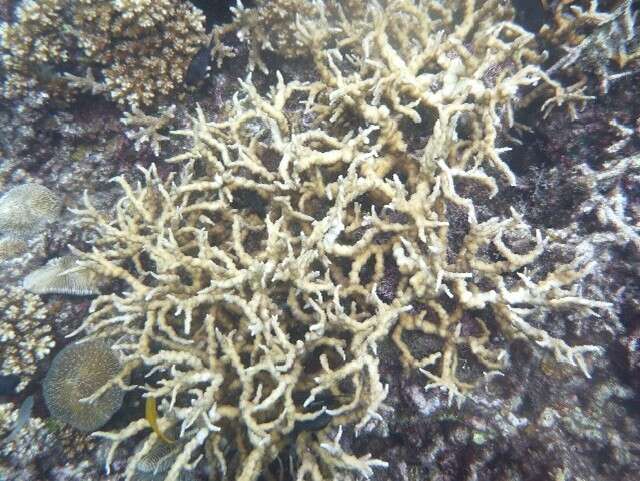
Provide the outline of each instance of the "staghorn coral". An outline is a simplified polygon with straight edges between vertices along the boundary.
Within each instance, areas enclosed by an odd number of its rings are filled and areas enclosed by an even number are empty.
[[[136,187],[122,177],[116,179],[124,193],[111,215],[98,212],[87,198],[79,216],[82,227],[98,231],[94,249],[80,256],[110,278],[125,284],[125,291],[98,296],[78,333],[115,340],[125,362],[121,373],[95,393],[123,384],[133,369],[143,368],[148,378],[144,396],[159,399],[158,430],[176,430],[181,448],[163,479],[171,481],[195,468],[203,455],[213,469],[238,481],[255,481],[279,455],[291,455],[296,481],[369,478],[385,461],[349,453],[347,447],[354,434],[380,423],[387,387],[380,382],[378,344],[392,338],[407,368],[421,369],[430,381],[427,387],[448,390],[449,400],[461,400],[486,373],[508,365],[507,339],[524,338],[552,352],[558,361],[578,366],[587,374],[587,353],[600,350],[592,345],[572,346],[543,329],[570,311],[586,316],[608,304],[580,297],[580,283],[595,268],[580,251],[567,263],[542,262],[547,240],[515,211],[491,214],[491,201],[501,186],[518,184],[516,176],[502,159],[516,109],[530,104],[527,94],[537,84],[558,103],[565,91],[539,67],[545,57],[536,50],[532,35],[510,21],[513,12],[505,2],[460,0],[443,3],[396,0],[366,5],[347,13],[336,2],[271,2],[281,18],[291,18],[293,4],[304,7],[285,33],[296,38],[295,49],[311,61],[313,82],[286,81],[280,73],[268,94],[260,93],[250,78],[241,82],[227,117],[212,123],[198,107],[189,127],[175,133],[192,140],[191,150],[167,160],[180,170],[162,179],[154,166],[141,170],[143,182]],[[107,465],[124,441],[143,432],[149,433],[126,467],[127,479],[133,479],[159,440],[147,419],[139,419],[120,431],[95,434],[114,441]],[[409,336],[423,341],[422,350],[413,349]]]
[[[121,122],[128,127],[137,127],[137,130],[127,130],[126,134],[128,138],[134,140],[134,144],[136,151],[140,151],[143,145],[148,143],[156,156],[160,155],[161,147],[161,142],[170,140],[160,132],[166,129],[172,122],[175,116],[176,105],[172,105],[168,107],[163,107],[159,109],[158,116],[151,116],[146,114],[136,107],[132,112],[125,112],[124,116],[121,118]]]
[[[589,0],[585,2],[569,0],[557,2],[552,10],[554,20],[552,25],[545,25],[540,32],[541,37],[555,45],[562,46],[566,53],[558,59],[547,71],[551,74],[562,72],[569,75],[575,79],[574,89],[583,88],[587,83],[586,74],[594,73],[600,82],[600,90],[605,95],[608,91],[610,82],[638,70],[640,55],[640,38],[637,34],[636,20],[638,8],[633,5],[633,0],[621,0],[614,3],[614,7],[602,10],[599,0]]]
[[[16,388],[17,392],[22,390],[32,379],[37,369],[37,363],[46,357],[55,345],[52,331],[47,319],[47,311],[38,296],[28,293],[21,289],[11,287],[0,289],[0,348],[2,355],[0,373],[4,375],[20,375],[20,382]]]
[[[122,405],[125,392],[117,386],[113,386],[94,396],[95,391],[120,372],[120,363],[117,357],[105,343],[99,340],[92,340],[68,345],[56,355],[43,382],[43,392],[47,406],[53,417],[62,421],[82,431],[92,431],[103,426]],[[91,402],[84,401],[84,399],[91,397]]]
[[[234,50],[224,45],[223,38],[232,32],[239,40],[245,44],[249,52],[248,63],[248,69],[252,72],[256,66],[264,73],[270,72],[263,58],[265,52],[273,52],[288,58],[293,58],[308,55],[309,51],[305,44],[297,38],[296,15],[307,17],[317,13],[317,6],[310,2],[295,0],[280,0],[276,2],[265,0],[257,0],[254,8],[246,9],[240,1],[236,8],[231,8],[234,15],[234,22],[214,27],[212,34],[212,52],[219,65],[227,57],[234,56]]]
[[[5,72],[2,93],[5,98],[18,98],[32,92],[43,91],[56,99],[69,100],[75,91],[86,90],[94,94],[105,94],[120,104],[135,108],[148,106],[180,89],[190,60],[204,40],[203,17],[200,11],[183,3],[169,0],[53,0],[39,1],[27,0],[17,8],[15,23],[0,25],[0,49]]]
[[[599,242],[609,242],[624,245],[629,242],[635,245],[636,249],[640,250],[640,215],[637,204],[631,200],[625,190],[637,189],[640,182],[640,154],[610,161],[602,172],[596,172],[584,165],[583,171],[592,183],[593,191],[589,200],[583,207],[584,211],[594,211],[599,222],[609,230],[613,231],[612,235],[600,236]]]
[[[62,202],[58,196],[49,189],[39,184],[30,183],[13,187],[0,198],[0,231],[11,237],[19,239],[27,238],[40,231],[47,223],[55,221],[58,217],[62,208]]]
[[[149,259],[132,243],[133,260],[143,273],[149,260],[157,264],[147,286],[97,251],[94,258],[109,278],[123,276],[138,287],[139,302],[113,295],[100,296],[94,304],[95,312],[84,325],[90,330],[97,327],[101,336],[133,335],[137,342],[121,344],[127,363],[123,374],[142,361],[154,372],[173,370],[172,379],[163,379],[147,395],[171,398],[171,419],[166,416],[170,405],[164,398],[160,410],[166,415],[158,422],[161,431],[180,422],[185,445],[166,476],[174,480],[204,442],[219,469],[225,471],[227,464],[222,454],[224,445],[233,442],[239,452],[237,480],[255,479],[263,468],[287,443],[286,434],[291,432],[296,422],[318,418],[324,411],[305,412],[302,399],[294,403],[294,393],[312,402],[315,395],[328,390],[346,401],[331,414],[338,423],[356,415],[362,428],[374,414],[386,394],[377,374],[378,361],[370,349],[404,308],[385,306],[374,293],[356,293],[367,310],[351,313],[358,319],[344,324],[355,304],[345,309],[340,303],[340,294],[325,275],[309,270],[310,266],[321,268],[322,263],[313,238],[298,252],[286,241],[284,219],[267,223],[266,229],[244,224],[239,216],[233,216],[207,235],[205,231],[193,238],[189,221],[175,233],[175,244],[154,249]],[[189,181],[172,187],[161,182],[154,170],[144,172],[148,180],[141,195],[140,212],[144,217],[164,211],[173,219],[163,217],[155,230],[147,232],[149,242],[164,230],[164,223],[202,216],[199,206],[176,209],[186,197],[196,193]],[[327,434],[321,433],[323,448],[317,443],[315,455],[328,464],[366,474],[381,462],[346,455]],[[184,240],[203,252],[202,262],[190,276],[194,285],[183,284],[179,274],[183,267],[170,258],[186,259],[181,252]],[[139,313],[132,311],[106,331],[93,324],[114,314],[122,302],[140,307]],[[121,440],[149,427],[147,420],[132,423],[122,434],[103,434],[110,439]],[[249,232],[264,236],[264,251],[247,253],[245,245]],[[305,296],[321,311],[327,309],[324,320],[302,312]],[[131,462],[128,475],[134,474],[138,460],[154,445],[154,433]],[[134,221],[128,198],[120,204],[124,223]],[[228,254],[213,245],[229,242],[236,244]],[[175,329],[177,307],[184,318],[178,333]],[[188,408],[178,400],[187,392],[193,397]],[[291,308],[300,314],[281,312],[289,296]],[[311,221],[309,216],[292,213],[292,219]],[[193,336],[198,340],[198,347],[188,347]],[[321,225],[315,236],[322,236],[326,226]],[[143,352],[138,349],[140,341],[148,346]],[[166,279],[170,284],[157,283],[152,279]],[[91,208],[85,215],[100,215]],[[155,344],[162,347],[158,352],[151,348]],[[130,189],[123,179],[119,179],[125,189]],[[145,333],[139,321],[149,326]],[[211,188],[216,183],[202,180]],[[204,202],[216,209],[216,202]],[[353,336],[351,343],[341,338]],[[217,422],[226,427],[222,433]],[[227,201],[222,200],[220,214]],[[243,366],[252,357],[251,366]],[[274,285],[268,292],[267,283]]]

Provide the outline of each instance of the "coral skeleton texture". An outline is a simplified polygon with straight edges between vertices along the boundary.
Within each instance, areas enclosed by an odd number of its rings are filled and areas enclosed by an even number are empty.
[[[77,212],[82,226],[98,233],[93,247],[77,262],[127,287],[97,297],[77,334],[111,341],[123,360],[123,371],[89,398],[94,401],[114,385],[158,399],[160,431],[175,431],[181,449],[166,472],[165,481],[174,481],[204,460],[216,471],[238,481],[254,481],[280,456],[290,455],[296,481],[369,478],[387,462],[351,452],[342,440],[381,422],[387,388],[380,380],[378,347],[391,338],[407,368],[424,372],[430,388],[445,389],[450,399],[460,402],[485,373],[503,369],[509,361],[506,340],[521,336],[550,351],[558,361],[575,365],[588,375],[586,354],[600,350],[592,345],[573,346],[549,334],[530,319],[559,317],[566,311],[587,315],[608,304],[580,296],[580,282],[594,267],[580,252],[567,264],[539,263],[548,241],[514,210],[490,218],[482,208],[504,187],[519,181],[502,157],[516,109],[530,104],[532,90],[546,98],[563,95],[562,87],[545,75],[533,36],[511,21],[512,9],[501,1],[450,0],[446,2],[395,0],[384,2],[329,2],[279,1],[263,11],[286,21],[287,27],[268,39],[270,48],[292,45],[292,55],[308,56],[314,68],[311,81],[287,80],[278,72],[269,94],[261,94],[248,75],[222,120],[210,121],[198,106],[188,128],[173,133],[191,140],[191,149],[168,160],[178,171],[162,178],[155,167],[141,168],[142,182],[136,185],[122,177],[115,178],[124,193],[111,215],[95,210],[89,197]],[[107,467],[123,442],[143,432],[148,434],[126,467],[127,479],[134,479],[141,463],[161,442],[146,419],[138,419],[119,431],[94,433],[113,441]],[[435,339],[433,352],[415,352],[407,339],[413,335]],[[267,35],[260,24],[245,21],[241,40]],[[144,385],[128,385],[129,374],[139,368],[147,374]],[[237,18],[255,14],[239,9]]]
[[[55,356],[43,382],[43,392],[47,407],[54,418],[62,421],[81,431],[94,431],[103,426],[122,405],[124,392],[116,386],[113,386],[92,403],[81,402],[85,397],[89,397],[106,382],[119,373],[120,365],[118,358],[106,343],[99,340],[91,340],[68,345]]]

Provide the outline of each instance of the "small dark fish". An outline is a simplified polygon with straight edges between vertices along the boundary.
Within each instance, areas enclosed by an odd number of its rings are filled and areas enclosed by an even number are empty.
[[[321,430],[327,426],[331,420],[332,416],[325,412],[322,412],[319,416],[315,418],[310,420],[300,421],[295,421],[294,427],[291,434],[294,438],[298,436],[301,432],[309,431],[313,432]]]
[[[210,55],[211,43],[200,48],[191,61],[185,75],[185,83],[189,86],[195,86],[203,81],[207,77],[210,70]]]
[[[310,420],[296,421],[291,434],[294,438],[302,432],[314,432],[322,430],[330,423],[332,417],[328,412],[324,411],[315,418]],[[309,413],[318,412],[324,409],[334,409],[338,407],[340,403],[345,397],[340,395],[335,396],[327,392],[323,392],[316,396],[314,400],[305,407],[304,412]]]
[[[10,396],[15,394],[15,389],[20,382],[20,378],[15,375],[7,375],[5,376],[0,376],[0,396]]]
[[[17,418],[16,423],[13,429],[9,435],[0,442],[0,445],[4,445],[14,440],[22,429],[28,422],[31,417],[31,412],[33,408],[34,402],[34,398],[32,394],[26,398],[22,403],[19,409]]]

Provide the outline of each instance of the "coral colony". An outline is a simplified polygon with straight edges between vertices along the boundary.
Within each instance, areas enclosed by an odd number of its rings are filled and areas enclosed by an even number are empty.
[[[103,426],[122,405],[124,392],[116,386],[108,390],[92,403],[82,403],[81,400],[90,396],[120,371],[120,364],[118,358],[106,344],[99,340],[91,340],[86,342],[71,344],[67,346],[57,354],[43,382],[43,393],[48,408],[53,416],[82,431],[93,431]]]
[[[103,94],[124,105],[147,106],[173,93],[182,82],[189,60],[204,41],[203,17],[198,10],[184,3],[171,0],[119,0],[107,1],[85,0],[24,0],[16,10],[16,23],[0,26],[0,52],[6,76],[1,94],[9,99],[40,92],[56,100],[73,98],[79,90]]]
[[[137,368],[154,373],[143,395],[158,399],[162,431],[176,426],[184,446],[165,476],[172,481],[203,454],[222,473],[233,468],[236,480],[252,481],[286,446],[297,423],[330,416],[325,429],[299,433],[295,447],[298,479],[323,479],[370,474],[385,462],[344,452],[339,441],[344,429],[359,430],[377,419],[387,391],[379,379],[377,349],[380,340],[392,336],[408,366],[424,371],[430,388],[445,387],[451,399],[461,400],[483,370],[498,370],[508,357],[490,338],[486,316],[507,336],[524,336],[553,352],[559,361],[577,365],[587,374],[585,353],[599,350],[594,346],[571,346],[526,322],[534,311],[601,308],[605,304],[582,298],[574,288],[592,267],[580,257],[542,273],[531,267],[543,252],[545,240],[514,211],[503,217],[480,218],[474,198],[491,198],[501,186],[518,180],[502,159],[496,138],[511,125],[524,88],[545,82],[532,36],[509,21],[510,9],[492,1],[475,10],[469,2],[454,2],[447,8],[400,2],[352,9],[348,19],[337,4],[326,10],[307,3],[307,13],[294,16],[295,1],[279,5],[291,17],[277,44],[312,52],[318,78],[308,82],[278,80],[268,95],[259,95],[250,78],[242,82],[227,120],[212,122],[197,108],[189,128],[174,133],[192,139],[192,149],[167,161],[179,166],[178,173],[162,180],[154,167],[143,171],[145,182],[138,188],[119,178],[124,194],[111,218],[93,209],[89,200],[79,215],[84,225],[98,231],[99,244],[83,258],[102,274],[128,285],[122,293],[99,296],[79,333],[112,341],[124,360],[123,371],[108,384],[132,389],[122,380]],[[417,358],[402,336],[411,329],[442,339],[438,348]],[[121,431],[96,434],[114,440],[112,455],[123,441],[150,427],[142,418]],[[152,431],[129,462],[128,476],[159,440]],[[458,370],[459,349],[470,349],[478,366],[474,373]],[[452,218],[465,225],[458,245],[450,245]],[[238,18],[273,14],[272,8],[243,12]],[[309,409],[322,395],[334,401]]]
[[[52,335],[52,331],[45,307],[39,298],[35,295],[18,288],[12,287],[0,289],[0,344],[2,348],[2,359],[0,363],[0,375],[19,375],[21,380],[17,387],[18,391],[22,390],[36,372],[38,361],[46,357],[56,344]]]
[[[93,271],[85,267],[77,265],[78,257],[71,255],[66,255],[61,257],[52,259],[44,266],[32,272],[25,277],[23,283],[23,287],[28,291],[38,294],[48,294],[55,293],[73,295],[94,295],[99,294],[99,282],[98,275]]]
[[[46,187],[36,184],[23,184],[12,189],[0,197],[0,233],[10,238],[24,239],[30,237],[41,230],[48,223],[56,220],[62,208],[62,203],[56,194]]]
[[[486,206],[504,187],[517,185],[519,179],[504,159],[507,138],[520,108],[567,106],[573,112],[587,98],[580,83],[565,88],[542,67],[546,57],[533,35],[514,22],[510,3],[497,0],[281,1],[257,1],[257,8],[235,8],[233,23],[215,27],[211,35],[212,63],[221,65],[237,51],[228,44],[230,34],[247,49],[247,69],[269,73],[267,55],[308,59],[312,67],[301,80],[273,70],[270,91],[261,93],[249,72],[223,113],[214,119],[196,105],[187,127],[174,131],[171,139],[156,132],[173,122],[175,107],[164,108],[156,120],[139,109],[174,92],[196,50],[206,43],[198,14],[177,2],[136,0],[103,2],[23,1],[14,24],[2,27],[7,96],[24,95],[30,88],[64,96],[81,85],[131,107],[125,123],[142,129],[131,134],[137,145],[148,141],[162,158],[162,142],[187,140],[189,148],[164,160],[174,171],[162,176],[155,165],[140,169],[142,182],[116,177],[122,193],[110,212],[96,209],[89,194],[75,213],[79,227],[92,234],[92,246],[51,262],[25,279],[25,288],[37,293],[99,294],[71,344],[56,356],[43,385],[51,415],[82,430],[95,431],[120,407],[125,391],[147,402],[147,414],[120,428],[92,433],[111,441],[106,470],[118,453],[138,443],[128,460],[125,479],[187,480],[202,462],[216,475],[239,481],[255,481],[279,458],[288,456],[293,479],[304,481],[365,479],[387,466],[386,460],[353,453],[343,441],[382,421],[388,387],[381,381],[379,346],[391,342],[408,373],[423,373],[426,388],[445,391],[449,404],[460,405],[485,374],[499,372],[510,363],[508,340],[523,338],[589,377],[589,360],[601,347],[564,342],[532,321],[570,312],[586,316],[609,305],[580,293],[596,265],[579,249],[565,262],[543,257],[549,241],[514,208],[498,213]],[[628,1],[612,14],[600,13],[596,2],[590,11],[572,10],[572,20],[558,12],[567,32],[555,34],[558,42],[580,27],[580,16],[603,16],[603,32],[618,31],[618,46],[610,51],[628,63],[633,34],[620,26],[634,23]],[[67,62],[71,49],[79,51],[87,78],[41,71]],[[18,308],[39,311],[33,294],[8,291]],[[13,193],[0,199],[0,215],[15,230]],[[40,186],[41,218],[49,219],[59,207]],[[33,39],[25,51],[6,51],[16,37]],[[575,51],[555,69],[569,69],[582,55]],[[415,349],[414,335],[429,337],[431,349]],[[39,358],[52,347],[50,339],[30,355]],[[61,11],[70,28],[59,27]]]

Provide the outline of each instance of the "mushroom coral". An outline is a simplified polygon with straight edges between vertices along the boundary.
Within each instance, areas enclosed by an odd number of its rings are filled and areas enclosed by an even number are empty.
[[[43,391],[46,404],[52,416],[82,431],[93,431],[103,426],[123,404],[124,391],[116,385],[104,390],[99,389],[120,371],[121,365],[118,358],[105,342],[98,340],[69,344],[56,355],[43,382]]]

